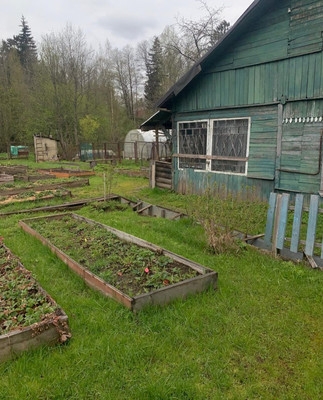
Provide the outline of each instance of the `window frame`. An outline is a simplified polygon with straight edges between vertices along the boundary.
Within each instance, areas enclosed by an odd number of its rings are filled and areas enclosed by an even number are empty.
[[[206,154],[201,155],[193,154],[183,154],[177,153],[172,156],[177,157],[177,169],[182,170],[187,169],[180,166],[180,162],[181,158],[205,159],[205,169],[201,169],[191,168],[195,171],[200,172],[208,172],[220,174],[237,175],[242,176],[246,176],[248,171],[249,147],[250,141],[251,119],[250,117],[236,117],[232,118],[215,118],[205,119],[191,120],[177,121],[177,148],[179,152],[180,136],[180,124],[191,123],[206,122],[207,126],[206,147]],[[212,155],[213,141],[213,130],[215,121],[227,121],[230,120],[232,121],[237,120],[247,120],[248,124],[247,130],[246,149],[246,153],[245,157],[217,156]],[[237,172],[216,170],[212,170],[212,160],[227,160],[240,161],[245,162],[245,172]]]

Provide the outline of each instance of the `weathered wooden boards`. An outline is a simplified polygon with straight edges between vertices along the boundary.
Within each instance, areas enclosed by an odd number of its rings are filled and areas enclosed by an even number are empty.
[[[143,294],[137,296],[131,297],[122,292],[103,280],[75,261],[32,228],[27,223],[34,219],[28,219],[19,221],[20,226],[28,233],[40,240],[44,244],[76,273],[91,287],[101,292],[106,296],[114,299],[133,311],[137,311],[149,304],[156,304],[160,305],[168,303],[174,299],[179,298],[183,298],[191,294],[201,292],[211,287],[216,288],[218,273],[212,270],[169,251],[139,238],[95,221],[75,214],[69,214],[74,218],[78,220],[88,222],[89,228],[94,225],[98,225],[119,237],[120,239],[157,252],[162,252],[166,256],[198,272],[198,276]],[[46,217],[37,217],[40,218],[59,218],[65,214]]]
[[[318,268],[322,268],[323,264],[323,240],[321,245],[316,240],[323,238],[318,238],[317,225],[319,211],[319,203],[320,199],[318,195],[311,195],[308,211],[308,214],[305,240],[301,240],[301,230],[304,223],[302,216],[305,209],[304,204],[304,194],[297,194],[295,198],[295,204],[292,208],[289,204],[290,200],[290,195],[286,193],[281,194],[271,193],[270,195],[265,236],[264,242],[269,247],[271,246],[273,252],[280,253],[286,249],[286,241],[290,241],[290,246],[287,250],[292,253],[304,255],[310,263],[312,267]],[[293,220],[292,225],[291,238],[286,238],[286,230],[288,222],[288,215],[293,210]],[[320,256],[315,256],[315,249],[321,248]],[[299,249],[302,244],[302,250]]]
[[[153,188],[157,187],[159,188],[172,189],[172,166],[171,162],[157,161],[153,161],[151,165],[150,172],[151,173],[150,180],[150,186]]]

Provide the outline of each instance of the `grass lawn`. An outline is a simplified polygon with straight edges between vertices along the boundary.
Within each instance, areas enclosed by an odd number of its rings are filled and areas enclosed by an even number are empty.
[[[206,242],[201,227],[186,219],[175,221],[140,216],[130,210],[106,212],[87,206],[76,212],[159,245],[219,272],[218,291],[211,290],[162,307],[149,307],[135,314],[111,299],[105,297],[89,288],[45,247],[18,227],[18,220],[35,214],[14,215],[0,218],[0,233],[5,243],[20,259],[42,286],[67,313],[73,337],[67,345],[38,349],[24,354],[15,360],[0,364],[0,399],[77,399],[146,400],[190,399],[194,400],[241,399],[320,399],[323,392],[323,332],[322,272],[272,258],[250,247],[236,254],[215,256],[206,251]],[[185,210],[185,197],[176,194],[148,188],[148,180],[143,178],[131,178],[120,175],[113,183],[112,192],[131,198],[137,197],[155,204]],[[102,172],[90,179],[90,186],[72,189],[75,198],[101,196],[103,192]]]

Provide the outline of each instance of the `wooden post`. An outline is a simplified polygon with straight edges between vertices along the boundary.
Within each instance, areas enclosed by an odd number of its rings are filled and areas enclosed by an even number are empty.
[[[155,130],[156,140],[156,154],[155,159],[158,160],[159,160],[159,139],[158,132],[158,128],[157,126]]]
[[[122,159],[121,154],[121,147],[120,142],[117,142],[117,150],[119,162],[120,164]]]
[[[135,162],[139,161],[138,160],[138,149],[137,142],[138,141],[134,142],[134,150]]]
[[[272,252],[275,254],[273,255],[277,255],[277,237],[279,224],[282,196],[281,194],[278,194],[276,203],[275,212],[274,222],[272,240]]]
[[[156,164],[154,160],[151,162],[150,171],[150,186],[151,188],[155,188],[156,184]]]

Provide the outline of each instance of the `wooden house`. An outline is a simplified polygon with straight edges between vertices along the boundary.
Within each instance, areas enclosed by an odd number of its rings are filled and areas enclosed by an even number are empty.
[[[151,128],[171,123],[173,136],[173,188],[178,192],[202,192],[206,185],[212,184],[233,192],[243,192],[246,187],[253,187],[260,198],[268,199],[270,191],[323,195],[322,150],[323,118],[323,0],[255,0],[221,40],[180,79],[158,102],[160,113],[154,114],[152,121],[145,123]]]

